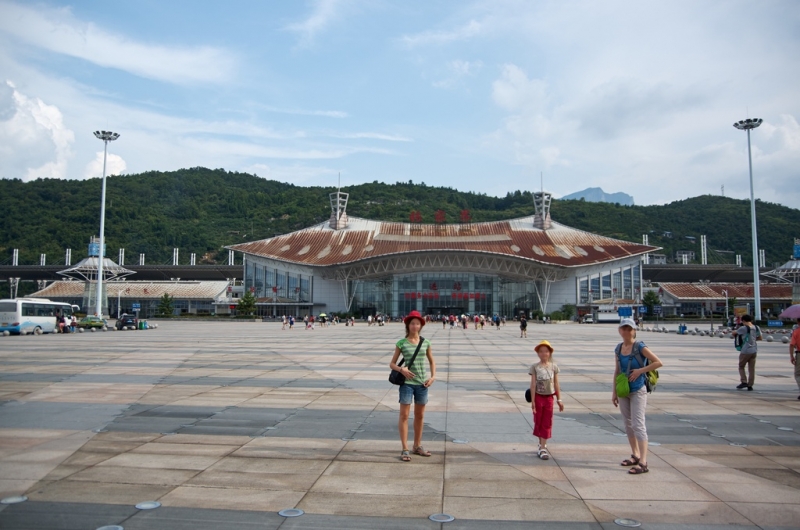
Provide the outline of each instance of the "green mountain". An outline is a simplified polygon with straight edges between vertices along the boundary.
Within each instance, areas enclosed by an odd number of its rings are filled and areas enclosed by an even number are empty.
[[[138,262],[138,253],[145,253],[147,264],[171,264],[173,246],[181,248],[180,263],[189,263],[189,254],[195,252],[199,263],[223,263],[227,258],[226,245],[274,236],[324,221],[330,216],[328,194],[336,190],[332,187],[303,187],[263,179],[253,175],[197,167],[171,172],[152,172],[107,178],[106,240],[109,257],[116,260],[118,247],[126,248],[127,264]],[[750,262],[749,202],[716,196],[700,196],[661,206],[627,206],[571,200],[553,200],[551,212],[554,221],[599,234],[640,242],[644,233],[649,233],[651,245],[663,246],[668,256],[681,249],[700,252],[700,235],[708,235],[709,248],[731,253],[711,252],[710,263],[734,262],[733,253],[742,254],[746,264]],[[20,263],[39,264],[39,253],[46,253],[48,264],[63,263],[64,249],[73,248],[73,264],[85,255],[89,237],[99,232],[101,179],[69,180],[41,179],[29,182],[1,179],[0,190],[0,263],[10,263],[13,248],[20,248]],[[350,194],[349,215],[384,220],[407,221],[412,210],[421,213],[423,222],[434,223],[438,209],[444,212],[445,222],[459,222],[464,209],[475,222],[527,216],[533,214],[532,192],[517,191],[500,198],[418,183],[387,184],[375,182],[345,188]],[[766,249],[767,263],[784,262],[791,252],[794,237],[800,237],[800,210],[764,202],[757,203],[760,248]],[[698,242],[692,243],[685,236],[694,236]]]

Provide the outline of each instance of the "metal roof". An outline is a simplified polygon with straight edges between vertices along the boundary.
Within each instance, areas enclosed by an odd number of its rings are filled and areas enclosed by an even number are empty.
[[[706,284],[684,283],[673,283],[661,282],[658,286],[669,295],[680,300],[715,300],[724,301],[726,297],[723,291],[728,291],[727,299],[735,298],[739,300],[754,300],[754,289],[752,284],[741,284],[711,283]],[[792,284],[775,284],[761,284],[760,290],[761,300],[792,300]]]
[[[133,281],[122,281],[120,282],[107,282],[105,286],[108,298],[123,297],[143,300],[150,299],[160,299],[166,292],[175,299],[186,300],[212,300],[227,294],[228,282],[224,281],[137,282]],[[30,296],[44,298],[79,298],[83,296],[85,283],[81,281],[56,281]]]
[[[350,217],[347,227],[339,230],[332,230],[327,222],[276,237],[225,247],[242,253],[288,262],[316,266],[329,266],[346,264],[396,254],[419,252],[458,251],[497,254],[529,260],[548,265],[568,268],[602,263],[655,251],[660,248],[614,239],[582,231],[553,222],[551,228],[545,230],[534,228],[534,216],[494,222],[443,225],[384,222]]]

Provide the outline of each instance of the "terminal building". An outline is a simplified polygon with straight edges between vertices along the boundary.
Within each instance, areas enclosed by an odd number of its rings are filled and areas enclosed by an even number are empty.
[[[551,193],[534,193],[534,215],[515,219],[477,223],[445,224],[386,222],[347,216],[348,193],[331,193],[331,217],[322,223],[280,236],[226,247],[244,255],[244,289],[255,294],[261,315],[297,315],[342,312],[403,316],[413,309],[432,316],[467,313],[497,314],[510,318],[540,310],[548,314],[567,305],[590,305],[593,299],[606,299],[634,306],[641,298],[643,256],[660,248],[596,235],[560,224],[550,218]]]

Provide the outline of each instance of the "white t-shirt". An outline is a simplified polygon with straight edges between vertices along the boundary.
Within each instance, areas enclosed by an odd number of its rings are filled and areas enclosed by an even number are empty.
[[[547,366],[540,362],[531,366],[529,370],[529,375],[535,375],[536,381],[535,393],[546,396],[555,394],[555,374],[559,373],[559,367],[551,361]]]

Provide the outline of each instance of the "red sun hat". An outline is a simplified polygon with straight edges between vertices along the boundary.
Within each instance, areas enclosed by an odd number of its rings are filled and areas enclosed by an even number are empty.
[[[417,311],[413,309],[404,319],[404,323],[407,325],[410,321],[411,320],[415,318],[419,320],[422,326],[424,327],[425,323],[426,323],[424,319],[421,314]]]

